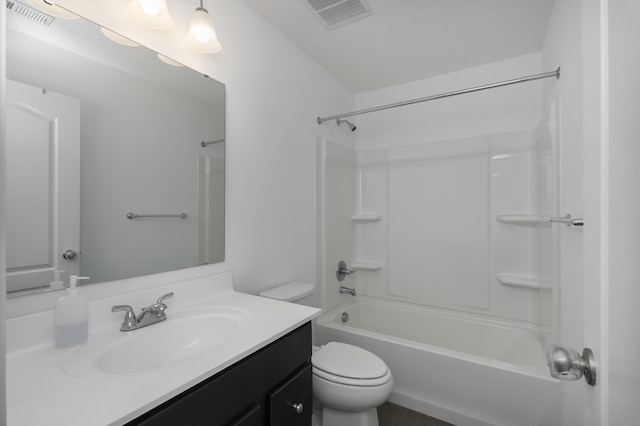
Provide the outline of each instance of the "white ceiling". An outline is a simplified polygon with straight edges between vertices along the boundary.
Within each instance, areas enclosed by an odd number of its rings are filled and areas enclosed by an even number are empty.
[[[501,60],[541,50],[543,41],[554,0],[366,0],[373,12],[370,16],[331,30],[326,28],[305,0],[244,0],[255,10],[354,92],[358,93],[422,79],[458,70]],[[315,0],[327,4],[336,3],[343,0]]]

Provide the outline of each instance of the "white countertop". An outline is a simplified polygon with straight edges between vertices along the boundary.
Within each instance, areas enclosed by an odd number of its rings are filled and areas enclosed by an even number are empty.
[[[8,426],[89,426],[122,425],[283,336],[318,315],[321,310],[304,306],[281,302],[233,291],[230,273],[214,276],[90,303],[90,333],[88,345],[111,333],[121,333],[118,328],[124,313],[110,313],[110,305],[126,303],[136,307],[141,300],[147,305],[166,292],[174,291],[175,297],[167,300],[167,320],[148,327],[161,327],[170,321],[172,310],[214,306],[232,307],[243,311],[247,314],[237,333],[223,345],[191,358],[161,368],[127,374],[112,374],[87,370],[87,374],[69,374],[62,367],[72,354],[77,358],[79,351],[90,352],[83,346],[66,349],[55,349],[53,343],[53,311],[11,319],[7,323],[7,392]],[[48,336],[52,337],[44,341],[29,336]]]

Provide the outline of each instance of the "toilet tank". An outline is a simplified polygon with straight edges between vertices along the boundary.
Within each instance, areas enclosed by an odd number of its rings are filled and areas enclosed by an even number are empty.
[[[291,283],[285,284],[259,293],[260,296],[283,301],[314,307],[314,285],[307,283],[293,282]]]

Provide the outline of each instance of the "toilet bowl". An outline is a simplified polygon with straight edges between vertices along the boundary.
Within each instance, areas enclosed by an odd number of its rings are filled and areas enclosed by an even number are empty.
[[[313,368],[314,424],[318,426],[378,426],[377,407],[386,401],[393,388],[393,376],[384,361],[372,353],[356,346],[339,342],[331,342],[314,350],[311,361]],[[313,295],[313,285],[303,283],[290,283],[259,293],[264,297],[296,303],[309,304]]]
[[[322,426],[378,426],[377,411],[376,407],[385,402],[393,389],[393,379],[391,373],[385,363],[377,356],[361,348],[351,345],[338,342],[331,342],[321,348],[312,356],[313,374],[313,394],[320,404],[320,411],[318,415]]]

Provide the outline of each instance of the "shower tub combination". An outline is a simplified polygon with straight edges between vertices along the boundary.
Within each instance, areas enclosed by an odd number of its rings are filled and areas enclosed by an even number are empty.
[[[316,340],[318,344],[336,341],[357,345],[374,353],[385,361],[393,374],[395,385],[390,401],[460,426],[531,426],[556,424],[555,402],[560,396],[557,381],[549,376],[545,355],[538,330],[513,322],[487,319],[474,315],[357,295],[347,302],[323,314],[316,322]]]

